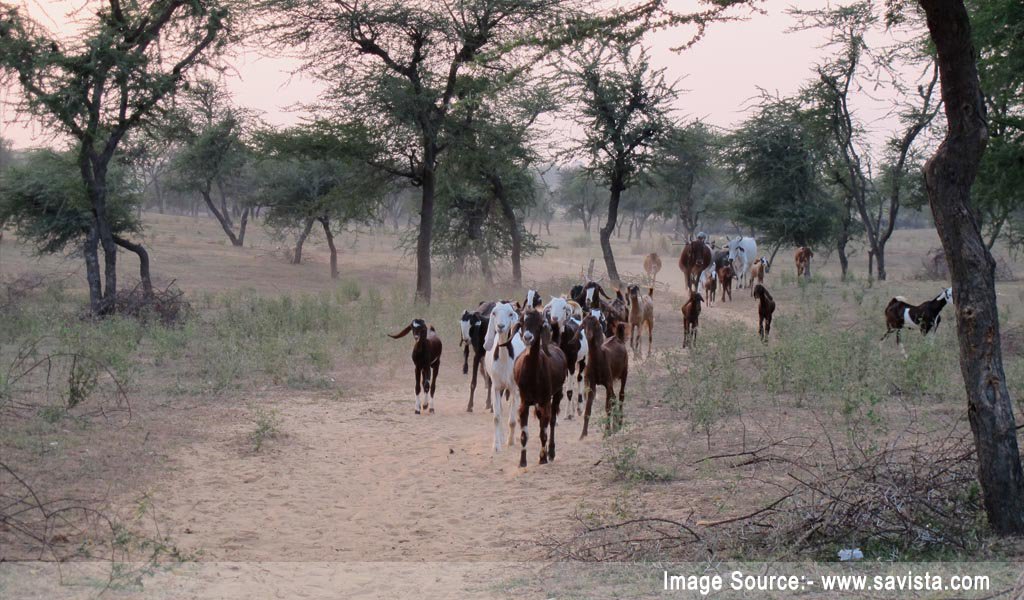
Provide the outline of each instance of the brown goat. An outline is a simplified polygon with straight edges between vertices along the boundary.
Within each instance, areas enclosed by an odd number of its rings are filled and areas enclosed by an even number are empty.
[[[514,376],[519,392],[519,417],[522,447],[519,467],[527,467],[526,448],[528,437],[529,408],[533,406],[540,425],[540,465],[555,459],[555,434],[557,418],[563,393],[564,384],[568,371],[568,367],[565,355],[557,345],[548,343],[550,328],[542,312],[527,310],[520,328],[527,348],[515,361]],[[550,439],[547,433],[550,427]]]
[[[662,261],[657,253],[650,253],[644,258],[643,267],[645,272],[650,280],[651,286],[655,285],[657,275],[660,271],[662,267]]]
[[[801,246],[796,250],[795,257],[795,261],[798,278],[803,277],[808,280],[811,276],[810,265],[811,259],[813,256],[811,249],[805,246]]]
[[[683,317],[684,332],[683,343],[683,348],[687,347],[689,341],[691,346],[696,344],[695,343],[703,298],[699,293],[693,293],[681,309]]]
[[[727,298],[731,301],[732,282],[735,276],[735,273],[732,266],[727,264],[718,270],[718,279],[721,286],[721,300],[724,302]]]
[[[698,289],[703,289],[704,293],[702,295],[706,304],[710,306],[714,303],[716,296],[718,274],[716,270],[709,268],[702,273],[701,278],[702,284]]]
[[[640,337],[644,324],[648,330],[648,355],[650,355],[652,348],[654,317],[654,305],[653,298],[654,288],[650,287],[647,295],[640,295],[639,285],[628,285],[627,291],[630,304],[629,317],[630,331],[630,346],[636,353],[641,354],[642,341]]]
[[[758,303],[759,329],[759,334],[763,342],[766,342],[770,332],[773,315],[776,307],[776,303],[771,295],[763,285],[759,284],[754,287],[753,296]]]
[[[396,339],[402,338],[412,331],[415,339],[412,352],[412,359],[414,367],[416,402],[415,413],[421,415],[421,405],[420,394],[422,389],[425,395],[430,395],[423,408],[429,408],[429,413],[435,413],[433,401],[442,351],[442,343],[433,326],[428,326],[423,319],[414,319],[407,327],[397,334],[388,334],[391,338]]]
[[[768,271],[768,267],[767,260],[763,257],[757,258],[750,269],[749,278],[750,285],[748,286],[751,290],[751,296],[753,296],[753,290],[756,284],[763,284],[764,282],[765,275]]]
[[[628,375],[629,358],[628,351],[623,339],[625,332],[625,323],[619,323],[613,336],[606,339],[599,318],[591,314],[586,316],[581,325],[582,332],[586,337],[589,348],[589,355],[584,374],[587,396],[581,440],[587,436],[589,421],[597,386],[604,386],[606,393],[606,414],[607,418],[606,433],[616,430],[622,426],[625,386]],[[613,388],[619,382],[618,405],[614,407],[616,396]]]

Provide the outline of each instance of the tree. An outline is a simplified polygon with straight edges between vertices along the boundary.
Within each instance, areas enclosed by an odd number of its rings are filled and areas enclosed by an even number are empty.
[[[1024,246],[1024,94],[1024,38],[1020,33],[1024,23],[1024,5],[1013,0],[970,0],[967,4],[971,17],[973,37],[978,53],[978,67],[989,123],[989,142],[982,159],[972,192],[972,200],[979,210],[987,245],[990,250],[998,239],[1003,239],[1015,250]]]
[[[268,226],[280,230],[300,228],[293,258],[294,265],[300,263],[303,245],[315,223],[321,226],[329,246],[331,278],[339,277],[336,237],[349,223],[369,223],[376,215],[386,190],[387,179],[358,159],[356,147],[363,142],[351,131],[321,121],[284,130],[261,132],[259,139],[262,160],[259,166],[260,180],[258,199],[266,209],[265,222]]]
[[[251,206],[247,204],[240,209],[240,220],[236,234],[229,204],[229,194],[233,183],[240,178],[252,156],[245,140],[247,124],[251,119],[247,112],[232,105],[230,96],[214,82],[201,79],[180,96],[179,101],[165,118],[162,127],[165,136],[177,142],[178,148],[171,165],[173,186],[180,191],[198,193],[233,245],[239,247],[243,245]],[[213,197],[215,193],[219,196],[219,208]]]
[[[14,152],[10,141],[0,137],[0,172],[14,164]]]
[[[78,141],[78,166],[89,197],[93,222],[83,247],[93,313],[104,314],[117,292],[116,259],[118,245],[137,254],[144,269],[141,277],[146,288],[151,289],[147,252],[141,244],[116,239],[108,208],[108,173],[121,141],[155,111],[165,99],[182,86],[188,73],[223,46],[224,33],[228,30],[229,12],[222,0],[158,0],[123,3],[119,0],[108,0],[97,12],[80,40],[60,40],[15,6],[0,4],[0,71],[16,78],[23,98],[22,110],[46,120],[48,124]],[[104,256],[103,283],[99,263],[98,248],[102,245]]]
[[[69,247],[78,250],[89,240],[94,221],[88,191],[83,184],[75,153],[38,150],[27,154],[22,162],[0,172],[0,223],[12,226],[19,237],[32,243],[39,254],[51,254],[66,251]],[[142,232],[135,210],[141,198],[132,193],[131,181],[125,169],[114,164],[108,174],[108,213],[112,234],[117,243],[128,243],[125,236]]]
[[[985,106],[979,80],[969,16],[962,0],[918,0],[925,13],[930,36],[936,47],[947,126],[946,138],[924,168],[928,199],[951,273],[960,352],[960,364],[968,399],[968,417],[974,437],[978,462],[978,475],[989,523],[997,534],[1024,535],[1024,481],[1012,404],[1003,370],[998,313],[995,290],[995,262],[983,239],[977,211],[971,201],[971,186],[978,172],[988,138]]]
[[[662,200],[660,211],[664,215],[678,219],[677,223],[683,227],[687,241],[694,238],[702,218],[708,210],[707,195],[701,192],[709,191],[709,187],[702,184],[712,177],[714,170],[714,158],[721,143],[716,134],[706,125],[697,121],[681,127],[672,127],[659,148],[653,172],[653,185],[661,192]]]
[[[669,130],[669,104],[677,95],[672,84],[665,82],[663,70],[652,69],[647,51],[633,43],[613,41],[582,48],[570,57],[569,66],[562,71],[568,81],[570,99],[578,109],[573,118],[583,131],[583,138],[574,142],[573,153],[589,158],[588,170],[610,191],[606,221],[600,232],[601,246],[609,278],[618,285],[620,281],[610,241],[611,236],[615,231],[622,192],[637,183],[653,162],[654,150]]]
[[[558,203],[565,209],[565,216],[570,219],[579,218],[584,227],[584,231],[589,235],[591,231],[591,224],[593,219],[604,214],[605,203],[599,195],[599,187],[590,174],[580,167],[560,170],[557,194]]]
[[[757,112],[726,140],[725,160],[734,169],[734,176],[743,194],[734,207],[736,220],[761,232],[766,242],[776,250],[783,244],[811,246],[825,242],[834,234],[837,215],[841,212],[824,186],[819,166],[822,162],[822,144],[812,127],[808,126],[807,117],[797,100],[765,97]]]
[[[918,38],[876,50],[868,46],[865,37],[883,21],[871,2],[855,2],[851,4],[818,10],[794,10],[805,28],[822,28],[830,30],[830,45],[837,47],[837,55],[816,69],[817,79],[802,92],[805,100],[821,120],[820,128],[829,141],[830,180],[844,190],[845,200],[859,215],[869,247],[869,278],[876,264],[878,280],[886,280],[885,247],[895,228],[907,178],[915,163],[913,159],[917,140],[933,120],[940,106],[933,96],[939,73],[923,43]],[[877,88],[883,85],[875,74],[880,69],[892,69],[892,63],[903,65],[925,63],[930,75],[924,84],[917,87],[916,94],[905,91],[894,73],[889,86],[901,97],[897,102],[902,129],[892,135],[887,145],[886,161],[877,160],[861,138],[864,129],[849,101],[851,92],[865,84],[864,79]],[[845,241],[850,235],[849,227],[842,227],[838,238],[841,263],[845,266]],[[874,164],[882,164],[883,177],[876,179],[870,176]]]
[[[452,122],[452,106],[462,94],[467,72],[477,72],[491,78],[510,78],[529,67],[532,60],[522,55],[532,39],[536,44],[553,22],[564,22],[574,3],[569,0],[456,0],[443,6],[387,0],[372,3],[326,0],[264,0],[269,29],[282,47],[304,47],[307,68],[333,86],[326,100],[343,113],[367,123],[381,151],[373,162],[421,189],[420,220],[417,242],[417,298],[429,303],[431,295],[431,252],[438,170],[448,145],[447,138]]]

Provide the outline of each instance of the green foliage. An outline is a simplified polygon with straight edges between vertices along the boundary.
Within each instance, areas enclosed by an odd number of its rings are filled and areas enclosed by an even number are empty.
[[[32,243],[39,254],[57,253],[79,245],[88,233],[92,222],[91,204],[74,157],[68,153],[60,153],[49,150],[38,150],[27,154],[23,160],[0,174],[0,223],[5,223],[14,228],[19,237]],[[136,216],[137,205],[140,200],[130,185],[125,170],[115,165],[107,176],[109,189],[107,211],[114,234],[137,232],[141,229]]]
[[[616,449],[612,449],[609,453],[609,460],[614,471],[617,479],[628,482],[663,482],[675,479],[674,469],[657,464],[649,465],[640,455],[641,444],[637,442],[627,442],[622,444]]]
[[[824,188],[819,166],[822,162],[822,142],[808,125],[807,116],[795,100],[765,97],[757,112],[729,137],[725,157],[734,170],[735,178],[743,194],[734,207],[736,220],[762,232],[764,240],[770,244],[780,243],[801,246],[812,246],[829,239],[835,229],[837,216],[842,212]]]
[[[568,168],[560,171],[557,195],[557,202],[565,211],[565,216],[570,219],[579,219],[583,222],[585,230],[589,233],[593,217],[600,217],[606,212],[607,204],[597,183],[587,171],[581,168]]]
[[[252,423],[253,427],[247,436],[255,452],[260,452],[267,441],[278,436],[280,432],[280,419],[276,410],[268,410],[262,407],[256,407],[252,412],[250,419]]]
[[[1014,0],[971,0],[966,3],[971,15],[972,32],[978,56],[978,67],[988,115],[990,139],[985,152],[972,191],[972,199],[981,212],[989,245],[1001,237],[1018,250],[1024,243],[1024,111],[1024,36],[1024,5]]]

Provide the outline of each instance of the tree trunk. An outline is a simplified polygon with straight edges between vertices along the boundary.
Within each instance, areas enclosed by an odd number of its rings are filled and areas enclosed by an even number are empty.
[[[875,255],[876,263],[876,267],[877,279],[880,281],[885,281],[887,276],[885,264],[885,243],[881,239]]]
[[[86,265],[87,280],[89,288],[90,308],[93,314],[99,315],[102,310],[102,304],[103,298],[102,291],[101,274],[98,257],[98,234],[96,231],[95,224],[92,225],[83,246],[83,253]]]
[[[985,246],[980,230],[978,217],[970,201],[970,190],[988,139],[988,133],[968,15],[962,0],[920,0],[937,53],[948,129],[945,140],[925,167],[926,188],[936,227],[943,245],[952,278],[960,353],[960,364],[966,390],[969,422],[974,436],[978,461],[978,476],[989,522],[995,532],[1004,535],[1024,533],[1024,478],[1016,436],[1015,418],[1002,364],[999,324],[994,283],[995,262]]]
[[[621,182],[617,179],[612,181],[606,225],[600,229],[600,241],[608,275],[612,283],[617,286],[621,285],[610,241],[611,236],[616,227],[618,209],[622,188]]]
[[[846,282],[848,275],[849,261],[846,252],[847,240],[845,237],[841,237],[837,242],[837,252],[841,269],[841,281]]]
[[[521,260],[522,244],[520,228],[515,215],[514,209],[508,199],[500,177],[491,176],[491,181],[497,198],[501,206],[503,214],[510,228],[512,245],[512,257],[511,255],[512,269],[513,285],[517,287],[522,287],[522,277]]]
[[[210,185],[200,192],[208,209],[218,222],[233,245],[237,247],[242,245],[242,240],[236,236],[232,229],[232,224],[229,218],[216,207],[212,199],[210,191]]]
[[[315,219],[309,217],[306,221],[303,229],[297,239],[293,254],[292,264],[300,264],[301,262],[303,247],[306,240],[312,229]]]
[[[416,300],[429,305],[431,300],[431,249],[433,218],[435,197],[435,175],[434,168],[435,156],[431,149],[427,148],[424,155],[424,164],[422,182],[422,192],[419,231],[417,242],[417,269]]]
[[[334,240],[334,236],[331,230],[329,218],[327,217],[322,217],[319,220],[322,225],[329,248],[330,252],[330,271],[332,279],[336,279],[339,277],[338,266],[337,249]]]
[[[118,245],[136,254],[139,258],[140,280],[146,297],[149,298],[153,296],[153,291],[152,280],[150,270],[150,261],[148,253],[142,245],[130,241],[115,235],[114,240]]]

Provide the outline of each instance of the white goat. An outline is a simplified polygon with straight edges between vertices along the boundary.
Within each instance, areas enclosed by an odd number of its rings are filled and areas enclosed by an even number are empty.
[[[515,358],[521,350],[516,350],[515,338],[510,339],[513,327],[518,322],[519,317],[513,305],[506,302],[498,302],[491,313],[487,332],[484,343],[485,356],[484,363],[485,370],[490,380],[495,431],[494,438],[494,451],[500,451],[505,444],[501,422],[504,395],[508,394],[510,399],[509,426],[510,432],[508,442],[510,446],[513,442],[518,405],[518,390],[513,373]],[[521,347],[525,350],[525,345],[517,333]]]

